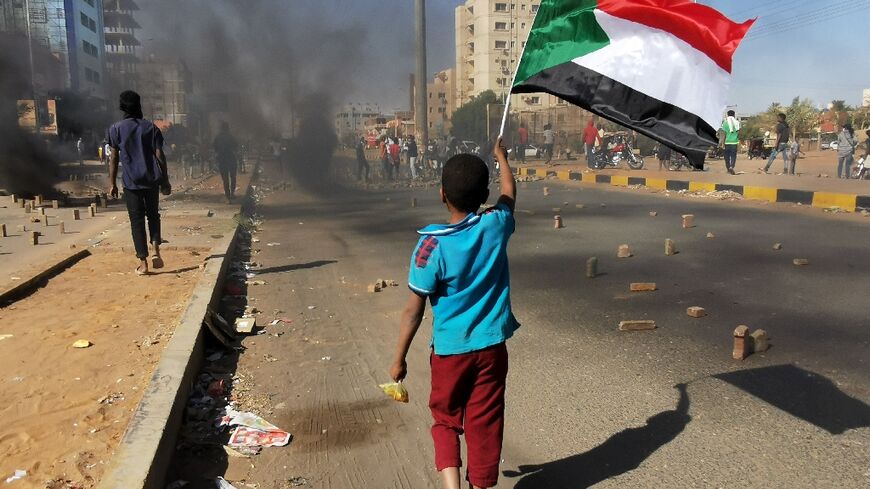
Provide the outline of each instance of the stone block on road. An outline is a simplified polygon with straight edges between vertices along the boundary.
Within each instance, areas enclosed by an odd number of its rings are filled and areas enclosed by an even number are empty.
[[[555,215],[554,218],[554,228],[557,229],[561,229],[564,227],[562,219],[560,215]]]
[[[632,256],[629,245],[627,244],[619,245],[617,257],[620,258],[628,258]]]
[[[768,336],[766,331],[762,329],[758,329],[751,334],[752,344],[752,353],[759,353],[767,351],[769,348],[769,343]]]
[[[586,274],[587,278],[595,278],[598,273],[598,261],[597,257],[590,257],[586,263]]]
[[[637,292],[656,291],[657,287],[656,283],[630,283],[630,292]]]
[[[706,310],[702,307],[696,306],[692,306],[687,309],[687,315],[694,318],[701,318],[706,316]]]
[[[735,329],[733,334],[734,338],[734,346],[732,354],[733,358],[737,360],[743,360],[750,354],[749,343],[752,337],[748,337],[748,327],[744,325],[740,325]]]
[[[665,255],[667,256],[671,256],[676,254],[676,249],[674,241],[671,239],[666,239],[665,242]]]
[[[783,247],[782,243],[775,243],[772,248],[774,250],[779,251],[783,249]]]
[[[656,324],[654,320],[629,320],[627,321],[621,321],[619,324],[619,331],[640,331],[653,330],[657,328]]]
[[[684,214],[686,215],[682,215],[682,227],[685,229],[692,228],[695,226],[694,222],[694,218],[695,216],[691,214]]]
[[[796,266],[805,266],[809,265],[809,260],[801,258],[798,258],[793,260],[793,264]]]

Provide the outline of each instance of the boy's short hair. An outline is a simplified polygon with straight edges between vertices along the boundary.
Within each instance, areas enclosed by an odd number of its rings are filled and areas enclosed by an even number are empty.
[[[486,202],[489,195],[489,171],[482,159],[475,155],[469,154],[459,154],[452,157],[446,162],[442,171],[442,188],[448,201],[458,210],[469,213],[477,211],[482,203]]]
[[[733,110],[728,110],[727,112],[727,116],[734,117],[735,115],[735,111]]]

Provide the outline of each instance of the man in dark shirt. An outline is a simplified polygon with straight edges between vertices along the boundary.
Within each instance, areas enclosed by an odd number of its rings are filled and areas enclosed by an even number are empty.
[[[364,138],[361,137],[358,141],[356,147],[356,154],[358,165],[357,172],[358,180],[362,181],[364,173],[365,182],[368,184],[370,169],[365,153],[366,142]]]
[[[132,91],[126,91],[120,94],[120,106],[125,118],[109,127],[107,138],[112,149],[109,169],[111,186],[110,195],[114,198],[118,198],[118,188],[116,184],[119,162],[123,164],[122,180],[124,191],[124,197],[128,211],[135,250],[140,263],[136,270],[139,275],[147,274],[149,270],[148,257],[148,240],[146,236],[145,222],[147,216],[148,232],[152,246],[152,266],[156,269],[162,268],[164,263],[160,255],[161,227],[158,205],[161,185],[168,189],[168,175],[166,159],[163,149],[164,140],[161,131],[149,121],[143,119],[140,96]]]
[[[786,115],[781,112],[778,116],[778,123],[776,127],[776,144],[763,171],[767,173],[770,167],[776,158],[777,155],[781,153],[783,157],[784,167],[783,174],[788,173],[788,159],[787,148],[790,137],[790,129],[788,124],[786,121]]]
[[[237,164],[237,144],[235,139],[230,133],[229,123],[222,121],[220,130],[213,143],[213,148],[215,153],[217,165],[223,182],[227,203],[231,203],[233,199],[236,188]]]

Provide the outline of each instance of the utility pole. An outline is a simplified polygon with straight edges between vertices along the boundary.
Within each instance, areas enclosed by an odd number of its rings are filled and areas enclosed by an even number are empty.
[[[39,113],[37,99],[35,75],[35,71],[33,51],[31,26],[30,7],[29,0],[25,0],[25,16],[27,40],[29,61],[29,62],[31,97],[34,103],[34,109],[37,126],[36,130],[39,131]]]
[[[416,91],[415,124],[417,128],[417,133],[420,139],[418,142],[418,148],[423,148],[423,152],[428,144],[429,137],[428,132],[427,84],[426,37],[425,0],[415,0],[416,34]]]

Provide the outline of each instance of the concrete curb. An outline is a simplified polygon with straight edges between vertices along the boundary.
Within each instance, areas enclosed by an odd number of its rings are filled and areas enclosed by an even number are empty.
[[[137,408],[112,459],[110,467],[99,484],[99,489],[161,489],[165,487],[165,478],[172,459],[186,404],[196,375],[203,361],[204,339],[202,324],[209,308],[217,309],[222,293],[222,287],[240,235],[240,225],[231,235],[214,246],[212,254],[207,258],[202,276],[196,286],[178,327],[162,355]],[[243,212],[252,195],[259,171],[257,167],[246,192],[245,202],[241,207]]]
[[[0,308],[4,307],[33,291],[39,288],[41,283],[84,258],[92,254],[88,249],[81,249],[79,250],[70,252],[65,255],[58,261],[43,270],[34,273],[23,281],[0,292]]]
[[[568,171],[549,170],[529,168],[520,168],[515,170],[516,175],[523,176],[554,177],[559,180],[619,186],[641,185],[656,189],[676,191],[682,190],[693,191],[732,191],[742,195],[748,199],[785,203],[796,203],[821,208],[837,207],[850,212],[862,209],[870,209],[870,196],[803,190],[797,190],[780,188],[722,184],[694,181],[633,177],[622,175],[609,175]]]

